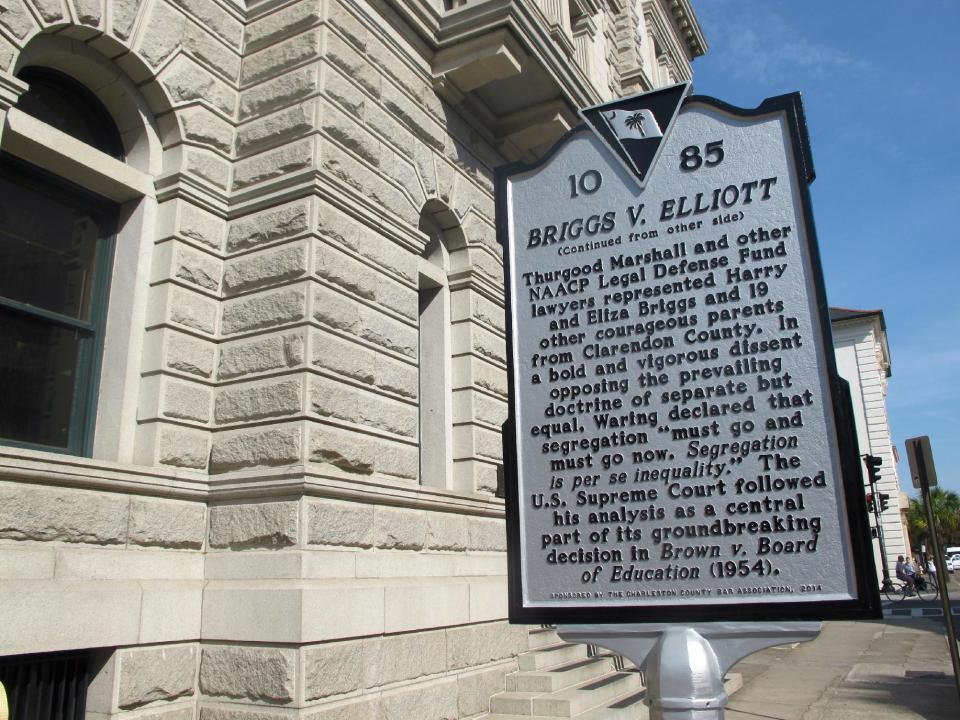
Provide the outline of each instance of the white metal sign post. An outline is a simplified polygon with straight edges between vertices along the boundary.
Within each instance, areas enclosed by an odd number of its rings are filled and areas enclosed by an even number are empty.
[[[827,308],[807,189],[813,175],[799,95],[780,96],[746,112],[707,97],[687,97],[684,84],[582,111],[586,126],[573,131],[537,164],[503,167],[497,174],[498,237],[505,248],[510,418],[504,429],[512,622],[563,624],[561,636],[617,649],[648,668],[652,711],[664,717],[723,706],[722,674],[736,659],[768,645],[814,637],[823,618],[880,618],[858,454],[846,390],[836,374]],[[680,688],[681,677],[707,683],[696,692]]]

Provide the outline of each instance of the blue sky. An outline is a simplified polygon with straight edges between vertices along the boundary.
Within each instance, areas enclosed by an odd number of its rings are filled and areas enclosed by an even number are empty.
[[[901,454],[900,484],[911,493],[903,441],[910,436],[930,435],[941,486],[960,493],[960,315],[957,311],[960,283],[960,99],[957,76],[960,71],[960,2],[953,0],[846,2],[815,0],[693,0],[709,46],[708,54],[694,61],[694,90],[743,107],[754,107],[766,97],[794,91],[802,92],[817,177],[810,189],[830,305],[884,311],[892,359],[888,404],[893,441]]]

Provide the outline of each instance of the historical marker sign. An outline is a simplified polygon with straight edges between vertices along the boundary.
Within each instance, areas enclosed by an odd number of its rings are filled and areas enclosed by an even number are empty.
[[[509,526],[511,619],[520,622],[591,622],[876,617],[879,611],[852,421],[836,375],[825,297],[807,190],[812,172],[799,95],[769,99],[756,110],[742,111],[705,96],[683,99],[683,85],[583,111],[588,125],[569,134],[541,163],[502,168],[497,176],[498,230],[507,263],[510,417],[505,434]]]

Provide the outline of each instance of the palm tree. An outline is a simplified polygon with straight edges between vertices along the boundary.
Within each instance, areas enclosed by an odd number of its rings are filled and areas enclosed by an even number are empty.
[[[943,547],[960,544],[960,495],[954,492],[937,487],[932,489],[930,493],[930,501],[940,543]],[[928,526],[927,517],[921,498],[910,498],[907,513],[908,530],[910,535],[912,545],[918,548],[920,544],[929,544],[930,533]]]
[[[624,124],[627,129],[636,129],[640,132],[641,136],[645,136],[645,132],[643,128],[643,125],[645,118],[642,112],[638,111],[633,114],[628,116],[624,121]]]

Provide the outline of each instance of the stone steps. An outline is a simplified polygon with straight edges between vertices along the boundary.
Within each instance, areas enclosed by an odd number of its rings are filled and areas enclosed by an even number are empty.
[[[646,689],[640,690],[618,698],[613,701],[592,709],[578,716],[576,720],[645,720],[649,714],[649,710],[643,702],[646,695]]]
[[[518,657],[519,671],[506,676],[506,691],[493,696],[490,701],[490,712],[477,720],[556,720],[560,718],[572,718],[576,720],[643,720],[649,716],[640,674],[629,660],[618,664],[616,656],[605,651],[588,658],[587,645],[572,645],[561,642],[553,630],[539,628],[530,632],[530,650]],[[730,696],[742,686],[742,678],[736,673],[725,678],[725,690]]]
[[[583,644],[569,644],[561,642],[557,644],[545,646],[522,654],[517,658],[520,671],[535,671],[586,658],[587,654],[587,646]]]
[[[490,708],[491,714],[529,715],[551,717],[571,718],[589,709],[640,688],[640,675],[635,672],[612,672],[572,686],[550,692],[514,692],[506,691],[491,698]]]
[[[609,673],[614,670],[614,662],[612,657],[583,658],[543,670],[520,672],[512,673],[506,677],[506,691],[537,692],[553,692]]]
[[[640,672],[632,671],[622,671],[608,674],[566,689],[543,695],[533,700],[532,706],[535,714],[566,718],[572,718],[600,705],[611,701],[642,688]]]
[[[649,715],[649,708],[643,703],[646,696],[646,690],[642,688],[590,707],[576,715],[565,715],[510,713],[490,712],[477,720],[557,720],[557,718],[571,718],[575,720],[646,720]],[[727,695],[731,696],[742,687],[742,676],[736,672],[725,677],[724,687]],[[537,711],[541,712],[545,709],[541,703]],[[528,693],[529,696],[536,696],[536,693]],[[496,707],[491,702],[491,708]]]
[[[649,716],[649,708],[643,703],[646,696],[646,690],[644,689],[635,693],[619,698],[613,702],[591,710],[577,717],[576,720],[646,720]],[[725,692],[730,696],[742,687],[742,676],[738,673],[728,674],[724,681]]]
[[[556,633],[556,628],[547,626],[549,627],[541,627],[530,629],[528,636],[528,646],[531,650],[550,645],[556,645],[563,642]]]

